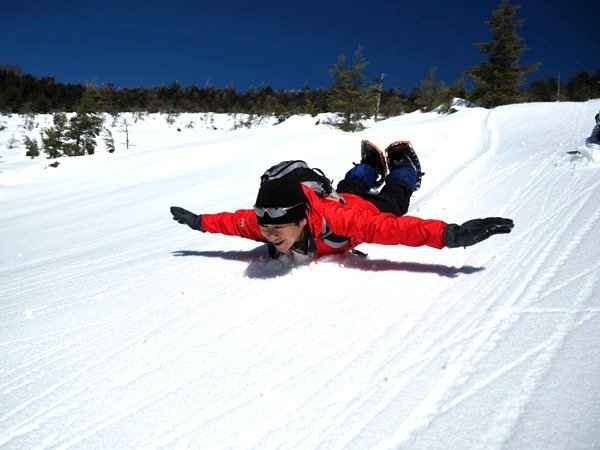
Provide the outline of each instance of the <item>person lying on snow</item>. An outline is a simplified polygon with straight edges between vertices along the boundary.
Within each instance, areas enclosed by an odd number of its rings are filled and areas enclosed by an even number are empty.
[[[449,224],[440,220],[426,220],[406,215],[412,193],[419,188],[423,174],[416,154],[409,141],[398,141],[391,144],[383,152],[368,140],[361,142],[361,162],[353,167],[338,184],[337,190],[342,199],[318,196],[313,190],[291,177],[282,177],[261,183],[254,208],[222,213],[197,215],[180,207],[171,207],[173,219],[198,231],[243,237],[268,244],[271,256],[293,252],[315,257],[348,251],[363,243],[415,246],[430,246],[438,249],[470,246],[486,239],[495,234],[509,233],[513,227],[512,219],[497,217],[470,220],[461,225]],[[384,181],[386,185],[377,193],[371,191]]]
[[[586,140],[586,145],[590,148],[600,147],[600,111],[595,117],[595,121],[596,123],[590,135]]]

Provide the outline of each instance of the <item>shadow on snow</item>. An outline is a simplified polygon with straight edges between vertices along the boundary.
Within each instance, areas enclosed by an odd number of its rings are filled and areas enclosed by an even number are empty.
[[[483,271],[485,267],[464,266],[460,267],[412,262],[395,261],[384,259],[373,259],[349,253],[323,256],[318,261],[322,263],[336,263],[343,267],[369,271],[401,271],[417,273],[429,273],[448,278],[454,278],[462,274],[470,274]],[[252,250],[246,251],[204,251],[182,250],[172,252],[175,257],[196,256],[212,258],[218,258],[249,263],[245,275],[251,278],[257,278],[266,279],[286,275],[296,267],[306,264],[306,262],[299,262],[285,255],[275,259],[270,258],[266,253],[263,245]]]

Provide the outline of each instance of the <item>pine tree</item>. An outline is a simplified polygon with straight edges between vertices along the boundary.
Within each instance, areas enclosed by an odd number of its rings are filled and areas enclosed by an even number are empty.
[[[115,144],[114,139],[112,133],[109,129],[105,127],[103,130],[104,130],[104,136],[103,138],[107,149],[109,153],[111,153],[115,152]]]
[[[62,156],[66,144],[67,116],[63,113],[56,113],[53,117],[53,127],[43,130],[42,137],[42,146],[44,151],[48,156],[50,158],[57,158]]]
[[[437,69],[435,65],[429,69],[429,73],[427,78],[421,82],[420,86],[415,91],[415,97],[414,101],[415,105],[423,111],[430,111],[447,102],[448,92],[444,82],[436,79],[436,73]]]
[[[369,86],[365,86],[365,76],[362,72],[365,67],[369,64],[364,58],[362,54],[362,47],[358,46],[354,54],[353,62],[349,68],[346,68],[346,59],[344,55],[340,55],[335,66],[331,69],[330,73],[334,81],[331,90],[328,101],[331,109],[342,114],[344,121],[339,127],[346,131],[354,131],[360,128],[360,120],[373,114],[376,100],[375,93],[377,87],[373,85]]]
[[[558,101],[557,94],[559,85],[557,79],[551,79],[547,80],[543,79],[539,79],[532,82],[529,86],[526,91],[526,96],[528,101],[534,102],[538,101],[543,102]]]
[[[96,145],[96,138],[100,133],[102,129],[103,119],[96,114],[97,108],[97,104],[95,98],[95,90],[92,85],[89,85],[85,92],[79,105],[75,116],[70,119],[70,127],[66,134],[67,138],[71,140],[66,147],[64,153],[68,156],[81,156],[86,154],[94,154]]]
[[[500,8],[492,12],[492,18],[486,22],[490,27],[492,37],[490,43],[475,43],[480,49],[480,54],[489,56],[487,61],[473,68],[468,72],[474,83],[473,100],[485,107],[494,107],[499,105],[520,102],[524,100],[520,88],[525,81],[524,74],[538,70],[539,64],[523,67],[519,67],[519,59],[522,52],[526,49],[523,44],[522,38],[517,34],[517,30],[522,27],[523,21],[513,19],[521,5],[511,5],[509,0],[502,0]]]
[[[449,100],[454,100],[455,98],[466,99],[468,96],[468,90],[466,85],[466,81],[463,74],[462,76],[451,84],[448,88],[448,92]]]
[[[303,112],[312,116],[312,117],[316,117],[317,115],[317,111],[314,102],[310,99],[306,98],[304,105]]]
[[[380,111],[380,117],[386,118],[398,116],[407,112],[412,109],[412,105],[409,102],[407,95],[399,88],[393,88],[382,92]]]
[[[29,136],[25,135],[24,138],[24,144],[27,150],[26,155],[27,156],[33,159],[34,158],[39,156],[40,152],[38,143],[36,139],[31,139]]]
[[[600,67],[595,75],[591,75],[586,72],[579,72],[572,76],[567,82],[565,88],[569,99],[573,101],[585,101],[600,97]]]

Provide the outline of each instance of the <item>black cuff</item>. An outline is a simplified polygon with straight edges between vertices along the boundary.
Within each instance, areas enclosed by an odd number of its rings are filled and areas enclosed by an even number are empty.
[[[458,242],[458,234],[460,227],[458,224],[448,224],[444,231],[444,239],[446,247],[451,248],[456,248],[461,246]]]

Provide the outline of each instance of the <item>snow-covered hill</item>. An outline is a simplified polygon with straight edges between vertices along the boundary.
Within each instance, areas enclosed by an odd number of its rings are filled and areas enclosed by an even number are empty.
[[[415,113],[375,123],[362,133],[344,134],[305,116],[231,131],[229,125],[207,126],[201,117],[181,118],[181,124],[168,125],[159,115],[128,124],[132,148],[124,150],[122,125],[115,124],[116,153],[62,159],[56,169],[45,159],[27,160],[21,142],[7,150],[5,143],[14,135],[20,141],[22,117],[2,117],[6,127],[0,138],[0,449],[104,448],[109,449],[191,448],[196,449],[584,449],[600,447],[600,167],[591,160],[568,154],[584,144],[600,106],[597,100],[584,103],[522,104],[493,109],[465,109],[449,116]],[[359,142],[366,137],[383,147],[395,139],[411,139],[426,171],[422,188],[414,195],[410,214],[458,223],[481,216],[506,216],[515,220],[515,230],[467,249],[435,249],[362,245],[369,258],[350,255],[327,257],[305,265],[268,260],[264,246],[237,238],[197,233],[172,221],[168,206],[179,205],[201,214],[252,206],[262,170],[283,159],[304,159],[338,181],[359,157]]]

